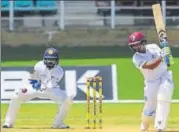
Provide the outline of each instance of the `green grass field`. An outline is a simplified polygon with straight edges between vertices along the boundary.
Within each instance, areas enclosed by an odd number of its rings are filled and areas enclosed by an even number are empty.
[[[72,129],[68,130],[51,130],[49,129],[53,120],[53,118],[56,112],[57,106],[58,105],[52,104],[39,104],[41,105],[33,104],[23,104],[18,115],[16,122],[15,128],[9,130],[3,129],[2,128],[3,132],[23,132],[21,131],[26,132],[26,131],[33,132],[45,132],[43,131],[55,132],[59,131],[66,132],[83,132],[88,130],[84,130],[84,128],[86,124],[85,117],[86,113],[85,109],[86,110],[85,104],[73,104],[71,108],[67,118],[66,119],[66,123],[70,125],[71,125]],[[101,130],[97,130],[94,132],[107,132],[111,131],[116,132],[121,132],[125,131],[132,132],[139,132],[140,122],[140,116],[143,104],[104,104],[103,107],[103,129]],[[169,130],[173,130],[173,132],[178,132],[179,130],[179,112],[178,114],[179,105],[177,104],[172,104],[172,109],[169,120],[168,128]],[[2,123],[4,120],[5,112],[7,109],[7,105],[3,105],[2,108]],[[152,125],[150,129],[153,129]],[[89,132],[93,132],[92,130]]]
[[[21,131],[28,132],[55,132],[60,131],[65,132],[69,131],[70,132],[110,132],[108,131],[115,132],[121,132],[125,131],[130,132],[139,132],[140,122],[140,116],[143,104],[104,104],[103,109],[103,116],[104,124],[103,122],[104,129],[100,130],[84,130],[85,122],[85,113],[86,111],[85,104],[73,104],[71,108],[70,112],[65,122],[71,125],[72,129],[68,130],[53,130],[49,129],[54,115],[56,111],[57,107],[55,104],[24,104],[20,110],[15,127],[15,129],[7,129],[9,130],[2,129],[3,132],[23,132]],[[62,59],[60,62],[62,66],[83,65],[104,65],[117,64],[118,90],[118,94],[120,99],[143,99],[143,79],[138,70],[136,70],[131,61],[131,59],[125,58],[126,59],[118,58],[108,58],[106,59]],[[179,113],[178,111],[179,107],[179,103],[175,103],[177,104],[172,104],[172,110],[170,116],[168,125],[170,132],[179,132]],[[179,99],[179,89],[178,91],[179,83],[179,58],[175,58],[175,64],[171,68],[174,74],[175,90],[174,99]],[[34,61],[20,62],[2,62],[2,66],[32,66],[36,63],[35,59]],[[7,104],[2,104],[1,110],[2,118],[1,120],[3,123],[4,119],[5,113],[7,109]]]

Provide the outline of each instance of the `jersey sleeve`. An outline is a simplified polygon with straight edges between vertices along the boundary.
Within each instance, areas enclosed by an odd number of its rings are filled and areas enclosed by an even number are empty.
[[[51,79],[48,79],[50,80],[44,83],[46,84],[42,84],[42,87],[52,88],[59,87],[60,84],[59,83],[62,78],[64,73],[63,74],[63,69],[59,67],[57,68],[56,69],[51,71]]]
[[[39,80],[40,79],[39,74],[39,63],[36,63],[33,70],[31,74],[31,79]]]
[[[144,57],[136,55],[134,55],[133,58],[133,62],[135,66],[139,69],[142,69],[142,67],[147,61]]]
[[[156,50],[161,51],[161,49],[157,44],[153,44],[153,46]]]
[[[58,82],[63,78],[64,74],[64,72],[62,68],[60,67],[56,70],[55,74],[55,78]]]
[[[161,52],[161,48],[156,44],[151,44],[151,47],[150,47],[154,54],[159,54]]]

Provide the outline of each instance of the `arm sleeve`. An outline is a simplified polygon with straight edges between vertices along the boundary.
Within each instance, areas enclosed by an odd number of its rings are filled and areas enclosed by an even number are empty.
[[[161,49],[157,44],[153,44],[152,43],[151,48],[153,52],[150,52],[154,54],[152,55],[160,55],[161,51]]]
[[[60,81],[63,77],[64,76],[64,72],[62,68],[60,67],[58,70],[56,77],[57,81],[60,82]]]
[[[58,68],[55,72],[54,74],[53,72],[53,77],[50,81],[52,85],[48,85],[48,83],[45,85],[50,88],[51,87],[55,87],[59,86],[59,84],[61,80],[63,77],[64,73],[62,68]]]
[[[147,59],[146,61],[144,57],[135,55],[133,58],[133,62],[135,66],[139,69],[142,69],[142,67],[147,61]]]
[[[158,51],[161,51],[161,48],[156,44],[154,44],[154,48]]]
[[[40,79],[38,71],[38,66],[37,63],[34,67],[33,71],[31,75],[31,79],[38,80]]]
[[[57,68],[53,74],[53,77],[51,81],[53,81],[54,85],[56,83],[59,83],[62,78],[63,78],[64,74],[64,72],[62,68],[60,66],[58,69]]]

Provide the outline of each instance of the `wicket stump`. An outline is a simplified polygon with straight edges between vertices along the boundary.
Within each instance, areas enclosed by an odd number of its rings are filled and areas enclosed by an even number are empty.
[[[97,77],[87,78],[86,86],[87,84],[87,92],[86,96],[87,104],[87,114],[86,116],[87,124],[86,128],[89,129],[91,128],[96,129],[97,127],[97,119],[99,124],[98,124],[100,129],[102,129],[102,96],[103,98],[102,93],[102,77],[100,76],[95,76]],[[97,95],[97,91],[99,91],[98,98]],[[92,109],[91,104],[93,104],[93,108]],[[91,86],[93,89],[90,89]],[[91,91],[93,90],[93,92]],[[97,101],[98,99],[98,103]],[[91,124],[92,123],[94,124]]]

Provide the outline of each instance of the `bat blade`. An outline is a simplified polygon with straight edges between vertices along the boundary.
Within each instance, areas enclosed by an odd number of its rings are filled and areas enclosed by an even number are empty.
[[[155,26],[157,31],[159,42],[159,46],[162,48],[166,47],[169,48],[170,54],[171,55],[166,56],[165,59],[166,62],[169,67],[170,65],[174,64],[174,62],[173,57],[171,53],[170,46],[169,47],[168,42],[167,35],[164,22],[163,18],[160,4],[155,4],[153,5],[152,6],[153,13],[155,24]],[[163,43],[162,42],[166,42],[163,46]]]
[[[160,43],[163,39],[167,40],[167,36],[164,23],[162,13],[160,4],[156,4],[152,5],[154,19],[157,32]]]

